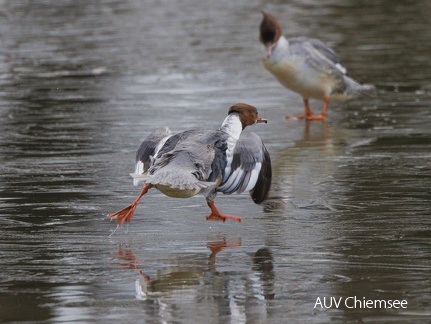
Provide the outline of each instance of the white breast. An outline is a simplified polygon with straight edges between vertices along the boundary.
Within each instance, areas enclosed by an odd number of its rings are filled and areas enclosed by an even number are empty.
[[[227,145],[226,158],[227,162],[225,170],[225,174],[223,180],[224,182],[231,173],[231,166],[233,158],[234,150],[237,142],[241,134],[242,130],[242,124],[237,114],[229,114],[225,119],[220,128],[220,130],[226,132],[229,136],[227,140]]]

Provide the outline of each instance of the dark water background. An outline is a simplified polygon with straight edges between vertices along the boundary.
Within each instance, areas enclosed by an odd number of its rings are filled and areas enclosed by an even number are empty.
[[[431,19],[430,1],[196,1],[71,1],[2,1],[0,10],[0,321],[79,322],[257,323],[306,322],[431,321]],[[217,205],[223,212],[244,216],[241,224],[205,222],[208,209],[202,196],[185,200],[168,199],[155,190],[143,198],[127,234],[123,230],[108,238],[115,225],[106,219],[106,215],[130,203],[139,194],[128,174],[134,169],[134,154],[142,138],[157,127],[168,125],[175,131],[199,127],[217,128],[230,106],[238,101],[257,105],[261,116],[270,120],[268,124],[253,127],[268,146],[273,161],[274,179],[269,201],[261,206],[253,205],[248,195],[218,196]],[[302,113],[302,99],[280,86],[261,64],[258,31],[262,8],[277,15],[287,35],[318,37],[334,47],[353,78],[378,86],[379,98],[330,104],[328,123],[283,120],[286,113]],[[408,300],[408,309],[315,309],[316,298],[331,297]],[[318,112],[322,102],[311,102]]]

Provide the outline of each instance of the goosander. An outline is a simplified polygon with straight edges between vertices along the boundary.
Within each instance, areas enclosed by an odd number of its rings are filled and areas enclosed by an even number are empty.
[[[264,46],[263,63],[266,69],[273,74],[282,85],[302,96],[305,108],[305,114],[294,116],[298,118],[303,118],[311,120],[321,120],[326,118],[328,104],[330,99],[340,100],[353,98],[362,95],[375,97],[375,86],[366,84],[362,85],[348,76],[345,68],[340,64],[338,56],[333,50],[320,40],[302,37],[288,39],[283,36],[281,26],[272,14],[262,11],[263,19],[260,25],[260,41]],[[312,112],[309,105],[309,98],[322,99],[324,103],[322,113],[317,115]]]
[[[270,156],[260,137],[254,133],[250,133],[240,138],[240,134],[245,127],[258,123],[267,123],[265,119],[258,117],[257,109],[253,106],[247,104],[239,103],[230,107],[227,116],[219,129],[214,131],[190,130],[174,134],[167,128],[161,128],[151,133],[142,143],[136,153],[136,172],[131,174],[136,186],[140,181],[145,184],[136,200],[130,205],[119,211],[108,216],[111,220],[116,218],[120,227],[124,222],[129,223],[142,196],[146,194],[150,188],[154,187],[167,196],[177,198],[187,198],[200,194],[204,195],[211,212],[206,218],[210,220],[224,221],[230,219],[240,222],[240,217],[223,214],[215,207],[214,200],[219,191],[225,194],[240,193],[248,190],[255,204],[259,204],[265,200],[271,185],[272,171]]]

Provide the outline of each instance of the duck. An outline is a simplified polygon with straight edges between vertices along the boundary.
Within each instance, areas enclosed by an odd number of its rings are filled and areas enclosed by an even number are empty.
[[[338,56],[333,49],[323,42],[317,39],[304,37],[288,38],[282,35],[282,29],[276,18],[268,12],[261,11],[263,18],[260,25],[260,41],[263,45],[262,56],[263,66],[285,87],[302,96],[306,113],[292,116],[286,114],[286,119],[293,118],[312,120],[325,120],[327,116],[327,109],[330,100],[347,100],[362,96],[375,97],[377,91],[373,85],[361,84],[353,79],[347,74],[347,70],[341,64]],[[323,111],[319,114],[314,114],[309,105],[309,98],[323,100]]]
[[[256,133],[250,132],[240,137],[243,130],[248,126],[260,123],[267,123],[266,119],[259,117],[256,107],[242,103],[237,103],[229,108],[227,116],[219,128],[215,130],[204,130],[200,129],[190,130],[174,133],[167,127],[157,129],[148,135],[137,150],[135,172],[130,174],[135,185],[143,184],[142,190],[134,202],[128,206],[108,216],[111,220],[116,219],[118,223],[117,228],[125,223],[130,223],[140,199],[153,187],[169,197],[178,198],[189,198],[199,194],[203,195],[211,212],[205,219],[225,222],[227,218],[240,223],[241,217],[221,213],[215,205],[214,200],[219,192],[225,194],[240,193],[248,191],[254,203],[259,204],[266,199],[271,186],[272,174],[271,158],[262,140]]]

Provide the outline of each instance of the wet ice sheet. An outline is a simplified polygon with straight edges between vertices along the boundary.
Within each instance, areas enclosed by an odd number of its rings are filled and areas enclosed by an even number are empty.
[[[283,120],[284,114],[302,112],[302,98],[283,89],[261,65],[257,38],[260,3],[194,2],[144,4],[138,1],[84,3],[39,1],[1,3],[2,26],[0,94],[0,226],[0,317],[2,321],[50,320],[57,321],[186,321],[279,322],[283,317],[295,322],[424,320],[430,317],[430,234],[429,211],[431,173],[430,156],[430,84],[428,3],[423,1],[407,6],[379,2],[365,8],[353,3],[270,4],[262,8],[277,14],[287,34],[320,37],[335,47],[352,76],[361,81],[378,85],[379,99],[330,104],[328,125]],[[142,138],[156,127],[168,125],[175,131],[203,126],[218,128],[229,106],[241,100],[257,106],[269,124],[253,127],[267,145],[273,159],[274,179],[270,199],[260,207],[252,204],[248,196],[220,196],[216,203],[222,211],[243,216],[242,224],[205,222],[208,209],[202,196],[187,200],[168,199],[154,190],[142,200],[127,235],[122,231],[109,238],[116,225],[105,216],[132,201],[138,193],[128,175],[133,169],[134,153]],[[317,296],[356,296],[372,299],[408,299],[408,310],[313,309]],[[316,112],[321,103],[311,102]]]

